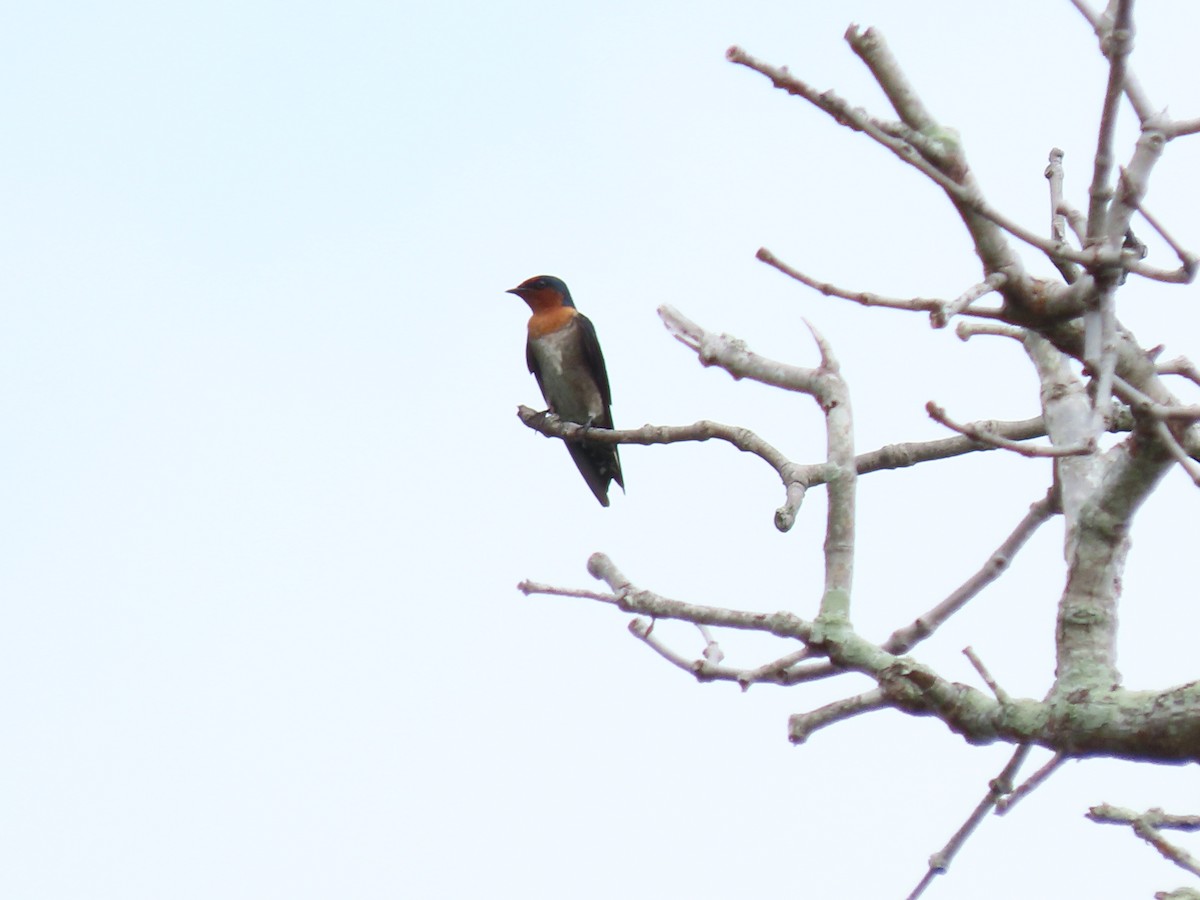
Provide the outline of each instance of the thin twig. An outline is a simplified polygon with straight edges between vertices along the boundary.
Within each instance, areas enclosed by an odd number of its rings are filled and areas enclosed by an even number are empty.
[[[1043,783],[1059,768],[1066,758],[1062,753],[1056,753],[1052,758],[1022,784],[997,803],[997,815],[1004,815],[1019,801],[1030,794]]]
[[[698,624],[711,625],[772,634],[778,637],[795,639],[807,643],[812,637],[813,627],[811,622],[789,612],[778,612],[770,614],[688,603],[667,598],[649,591],[636,589],[605,553],[593,553],[588,560],[588,571],[593,577],[606,582],[615,594],[617,604],[622,610],[654,618],[675,619]]]
[[[1066,447],[1052,447],[1032,446],[1003,438],[972,425],[958,423],[949,417],[942,407],[931,401],[925,405],[927,412],[931,418],[950,429],[980,442],[992,444],[998,448],[1008,450],[1027,457],[1050,458],[1087,455],[1095,451],[1095,442]]]
[[[1171,455],[1176,460],[1196,486],[1200,488],[1200,465],[1188,455],[1165,422],[1159,420],[1154,423],[1155,433]]]
[[[1066,260],[1090,267],[1100,264],[1102,254],[1092,251],[1078,251],[1066,244],[1045,239],[990,206],[972,182],[961,184],[928,161],[917,148],[926,146],[928,140],[916,143],[894,136],[879,122],[830,91],[818,91],[794,76],[784,67],[776,67],[755,58],[739,47],[733,46],[725,52],[728,60],[756,71],[768,78],[776,88],[804,98],[843,125],[867,135],[940,186],[955,202],[1020,240],[1040,250],[1050,258]],[[1126,271],[1154,280],[1172,283],[1187,283],[1188,279],[1182,270],[1164,270],[1149,266],[1131,256],[1121,261]],[[1011,275],[1021,272],[1019,259],[993,241],[987,244],[989,256],[995,256],[993,269],[1007,271]],[[856,53],[862,43],[854,36]],[[964,172],[966,161],[960,161]]]
[[[1063,191],[1064,175],[1063,164],[1064,152],[1058,148],[1053,148],[1049,155],[1049,162],[1044,172],[1047,179],[1050,193],[1051,225],[1051,239],[1059,244],[1065,244],[1067,220],[1063,210]],[[1075,283],[1079,274],[1078,268],[1074,263],[1051,257],[1051,261],[1063,276],[1067,283]]]
[[[1082,212],[1063,200],[1059,207],[1066,219],[1075,237],[1081,244],[1085,243],[1087,226],[1086,218]]]
[[[890,653],[904,654],[931,635],[946,621],[1005,572],[1015,556],[1041,525],[1060,512],[1057,491],[1052,487],[1044,497],[1030,505],[1028,512],[1009,535],[989,557],[982,567],[940,603],[905,627],[896,630],[881,646]]]
[[[517,584],[517,589],[527,596],[536,595],[544,595],[559,596],[589,599],[616,605],[618,601],[616,594],[607,594],[588,590],[563,588],[526,580],[523,580]]]
[[[1006,692],[999,686],[982,661],[975,652],[971,646],[964,648],[963,652],[994,695],[1002,704],[1008,703],[1010,699]]]
[[[950,458],[972,452],[980,452],[998,449],[995,444],[965,435],[918,442],[896,443],[857,456],[856,464],[859,474],[866,474],[886,469],[902,468],[925,462]],[[1019,441],[1046,436],[1044,419],[1040,417],[1014,421],[984,420],[971,423],[969,428],[1013,441]],[[810,484],[819,483],[814,479]]]
[[[1183,849],[1166,840],[1164,836],[1153,826],[1138,821],[1132,826],[1136,834],[1160,852],[1163,857],[1194,875],[1200,876],[1200,862]]]
[[[1008,276],[1002,272],[995,272],[988,276],[984,281],[973,286],[965,291],[952,301],[942,304],[931,313],[931,323],[934,328],[944,328],[954,316],[971,311],[969,307],[974,301],[987,294],[998,290],[1008,281]]]
[[[1200,133],[1200,117],[1195,119],[1178,121],[1173,122],[1168,126],[1167,131],[1168,137],[1172,138]]]
[[[752,670],[744,671],[737,680],[743,691],[749,690],[750,685],[770,680],[778,683],[782,674],[804,660],[810,659],[813,655],[809,648],[805,647]]]
[[[629,622],[628,631],[674,666],[692,675],[701,683],[720,680],[727,681],[735,680],[739,670],[719,665],[721,653],[715,642],[710,641],[705,648],[704,655],[700,658],[689,658],[674,650],[657,636],[654,631],[654,620],[638,617]],[[702,628],[702,633],[707,630],[702,626],[697,626]]]
[[[714,664],[719,664],[724,658],[724,654],[718,643],[712,635],[711,630],[707,625],[695,625],[706,643],[703,652],[704,661]]]
[[[1177,269],[1165,269],[1147,264],[1143,262],[1131,262],[1125,264],[1126,271],[1154,281],[1171,284],[1190,284],[1194,279],[1196,272],[1195,267],[1182,266]]]
[[[1160,808],[1152,808],[1143,813],[1137,813],[1127,809],[1106,804],[1101,804],[1091,808],[1086,815],[1091,820],[1102,823],[1117,824],[1130,824],[1138,818],[1144,819],[1156,828],[1193,832],[1200,831],[1200,815],[1175,815],[1166,813]]]
[[[1157,369],[1158,374],[1170,374],[1182,376],[1200,386],[1200,369],[1186,357],[1180,356],[1158,364]]]
[[[774,66],[757,59],[735,45],[725,53],[730,61],[758,72],[768,78],[776,88],[804,98],[842,124],[867,135],[940,186],[956,200],[1010,234],[1053,257],[1057,256],[1084,264],[1091,262],[1091,257],[1064,245],[1057,245],[1027,229],[990,206],[975,190],[965,187],[927,161],[911,143],[891,135],[874,119],[830,91],[818,91],[794,76],[784,68]]]
[[[1180,260],[1183,270],[1187,272],[1190,280],[1194,275],[1200,262],[1200,257],[1185,249],[1165,228],[1157,218],[1143,205],[1139,205],[1138,211],[1168,245]]]
[[[1200,421],[1200,405],[1170,405],[1159,403],[1118,376],[1114,380],[1114,393],[1122,400],[1128,404],[1135,414],[1163,421],[1180,421],[1193,422]]]
[[[1200,875],[1200,863],[1186,851],[1166,840],[1159,830],[1165,827],[1191,831],[1200,829],[1200,821],[1195,817],[1185,817],[1169,816],[1160,809],[1152,809],[1141,814],[1125,809],[1104,804],[1090,809],[1086,815],[1094,822],[1105,824],[1122,824],[1131,826],[1134,832],[1157,850],[1165,858],[1193,874]]]
[[[932,315],[947,306],[947,301],[930,298],[891,298],[865,291],[851,291],[814,278],[782,261],[771,251],[764,247],[757,251],[756,258],[788,276],[825,295],[851,301],[867,307],[877,307],[916,312],[925,312]],[[971,310],[967,313],[984,318],[998,318],[1001,314],[1000,310],[986,309]]]
[[[788,721],[788,738],[791,743],[797,745],[803,743],[816,731],[830,725],[865,713],[887,707],[886,693],[881,689],[876,688],[858,695],[837,701],[806,713],[793,714]]]
[[[970,322],[960,321],[955,330],[957,338],[965,342],[976,336],[997,336],[1010,338],[1019,341],[1024,341],[1027,333],[1026,329],[1019,326],[997,323]]]
[[[1123,80],[1123,91],[1130,101],[1139,119],[1143,124],[1154,116],[1157,111],[1141,89],[1135,77],[1126,67]],[[1110,57],[1111,22],[1108,22],[1089,7],[1085,0],[1070,0],[1076,9],[1084,16],[1092,27],[1099,40],[1101,50],[1106,57]]]
[[[1109,180],[1113,166],[1113,148],[1118,104],[1125,86],[1126,61],[1132,45],[1131,24],[1131,0],[1120,0],[1114,25],[1100,36],[1109,64],[1109,75],[1101,115],[1093,164],[1093,176],[1089,191],[1089,208],[1087,220],[1087,248],[1107,240],[1108,235],[1107,221],[1112,192]]]
[[[1131,18],[1132,0],[1118,0],[1113,25],[1100,31],[1102,48],[1109,61],[1109,73],[1098,132],[1093,164],[1093,177],[1089,189],[1089,202],[1085,250],[1105,246],[1115,249],[1115,212],[1110,177],[1114,165],[1113,148],[1118,106],[1125,87],[1126,62],[1132,45]],[[1100,282],[1097,303],[1084,314],[1085,338],[1084,359],[1093,373],[1095,388],[1093,394],[1094,423],[1096,435],[1109,412],[1112,380],[1116,361],[1115,322],[1115,292],[1118,281],[1117,273],[1109,269],[1103,273],[1093,272]]]
[[[809,394],[819,400],[826,399],[820,396],[829,386],[829,380],[821,369],[796,366],[767,358],[748,350],[744,343],[728,335],[711,332],[668,305],[661,305],[656,311],[671,336],[695,352],[701,365],[721,367],[735,378],[745,378],[786,390]]]
[[[926,874],[910,894],[907,900],[917,900],[937,876],[947,871],[954,857],[987,815],[1001,798],[1012,791],[1012,780],[1029,753],[1029,745],[1019,745],[1009,761],[998,776],[990,782],[988,792],[963,824],[942,849],[931,856]]]

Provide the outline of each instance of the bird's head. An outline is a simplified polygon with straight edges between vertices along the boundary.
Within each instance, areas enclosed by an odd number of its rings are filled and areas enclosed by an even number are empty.
[[[549,310],[564,306],[573,308],[574,304],[566,284],[560,279],[554,276],[540,275],[526,280],[516,287],[507,291],[520,297],[536,312]]]

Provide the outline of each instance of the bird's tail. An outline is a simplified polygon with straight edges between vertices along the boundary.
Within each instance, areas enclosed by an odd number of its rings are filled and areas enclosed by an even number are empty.
[[[611,482],[615,481],[624,490],[623,476],[616,444],[603,444],[583,442],[568,442],[568,449],[577,467],[595,496],[602,506],[609,506],[608,490]]]

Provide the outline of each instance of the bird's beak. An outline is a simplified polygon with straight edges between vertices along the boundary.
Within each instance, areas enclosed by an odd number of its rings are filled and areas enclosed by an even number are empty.
[[[523,296],[526,289],[519,286],[508,290],[505,292],[519,296]]]

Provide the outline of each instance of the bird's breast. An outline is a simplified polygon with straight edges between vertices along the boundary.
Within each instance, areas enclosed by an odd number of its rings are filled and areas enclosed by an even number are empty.
[[[585,360],[578,326],[572,321],[565,328],[529,340],[530,348],[537,363],[545,399],[552,411],[562,419],[580,424],[596,424],[607,425],[603,401],[597,384]]]

